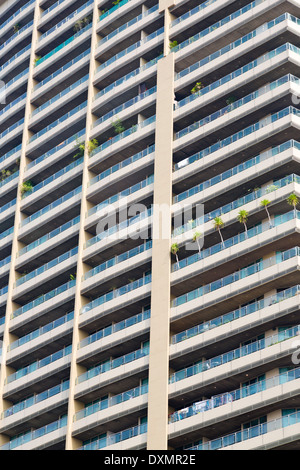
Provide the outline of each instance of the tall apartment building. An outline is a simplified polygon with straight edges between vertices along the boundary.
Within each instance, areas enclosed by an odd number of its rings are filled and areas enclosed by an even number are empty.
[[[0,99],[0,340],[2,344],[0,386],[0,450],[77,450],[100,449],[107,450],[300,449],[300,374],[297,336],[300,330],[300,246],[297,198],[300,194],[300,0],[99,0],[1,0],[0,11]]]

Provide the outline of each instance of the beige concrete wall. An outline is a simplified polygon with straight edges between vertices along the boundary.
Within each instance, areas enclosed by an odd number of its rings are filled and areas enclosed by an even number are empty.
[[[172,157],[173,123],[174,75],[174,55],[173,53],[158,61],[157,88],[156,127],[155,146],[154,183],[154,208],[165,206],[164,219],[154,216],[153,225],[152,274],[151,313],[150,334],[149,381],[148,406],[148,437],[147,448],[165,450],[167,446],[168,398],[169,352],[170,285],[170,277],[171,213],[172,191]]]

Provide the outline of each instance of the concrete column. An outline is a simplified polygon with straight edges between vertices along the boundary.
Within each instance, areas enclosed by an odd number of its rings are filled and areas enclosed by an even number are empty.
[[[154,179],[154,202],[153,229],[151,312],[150,335],[149,378],[148,409],[148,436],[147,449],[167,450],[168,412],[168,380],[169,374],[170,298],[170,283],[171,261],[170,255],[171,237],[172,174],[173,117],[174,83],[174,52],[158,61],[157,81],[156,127],[155,144]]]

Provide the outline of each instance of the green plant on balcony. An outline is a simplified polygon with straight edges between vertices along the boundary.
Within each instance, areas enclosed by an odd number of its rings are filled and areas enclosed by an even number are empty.
[[[38,61],[41,59],[41,56],[37,56],[34,60],[34,66],[36,66]]]
[[[105,9],[102,9],[104,10],[100,10],[100,16],[101,16],[107,12],[109,10]]]
[[[70,274],[70,279],[71,281],[76,280],[76,274]]]
[[[86,146],[85,142],[82,142],[78,139],[76,139],[76,146],[78,151],[77,152],[73,157],[74,159],[79,157],[83,158],[85,151],[85,146]],[[88,141],[87,146],[87,150],[89,155],[91,154],[93,150],[95,150],[98,146],[98,141],[95,139],[91,139],[93,140]]]
[[[191,90],[191,94],[196,94],[194,93],[200,92],[203,87],[203,86],[201,81],[197,82],[196,83],[192,89]]]
[[[170,41],[169,46],[170,50],[171,50],[178,45],[178,44],[177,40],[173,40],[175,41]]]
[[[78,32],[84,28],[85,24],[84,25],[84,20],[82,19],[78,20],[77,20],[74,25],[73,30],[75,33]]]
[[[299,200],[298,196],[294,193],[292,193],[287,199],[287,203],[292,206],[293,206],[294,210],[294,217],[296,217],[296,206],[298,205],[299,201]]]
[[[178,257],[179,247],[177,243],[173,243],[171,246],[171,252],[174,256],[175,255],[177,263],[177,266],[179,266],[179,259]]]
[[[202,236],[202,233],[200,232],[195,232],[193,236],[193,241],[196,242],[197,242],[198,248],[199,254],[201,250],[201,249],[200,245],[199,240]]]
[[[265,208],[268,218],[269,222],[270,228],[272,228],[272,223],[269,211],[268,212],[268,207],[267,207],[270,203],[271,202],[267,199],[265,199],[260,202],[260,205]]]
[[[0,179],[1,183],[3,181],[12,174],[10,170],[7,170],[3,169],[4,170],[1,170],[0,175]]]
[[[116,119],[116,120],[111,122],[112,125],[114,129],[115,134],[120,134],[125,131],[125,127],[123,125],[121,120],[120,119]]]
[[[93,17],[92,13],[91,15],[89,15],[82,20],[84,27],[91,23],[93,18]]]
[[[243,210],[240,210],[238,214],[237,219],[240,223],[244,225],[246,238],[248,238],[247,225],[248,216],[248,212],[247,211],[242,209]]]
[[[221,218],[222,217],[216,216],[213,221],[215,230],[218,230],[221,240],[223,247],[225,247],[224,242],[223,235],[222,237],[221,229],[224,225],[224,223]]]
[[[112,6],[113,5],[115,6],[119,4],[121,0],[116,0],[112,2]]]
[[[226,104],[229,105],[233,104],[236,100],[237,99],[233,96],[231,96],[226,99]]]
[[[26,192],[28,192],[32,191],[33,187],[33,183],[32,182],[28,180],[28,181],[24,182],[21,184],[21,188],[20,189],[22,197]]]
[[[19,23],[15,24],[13,27],[13,31],[14,33],[18,32],[21,26]]]
[[[270,185],[266,188],[266,193],[269,193],[274,191],[278,189],[278,186],[274,184]]]

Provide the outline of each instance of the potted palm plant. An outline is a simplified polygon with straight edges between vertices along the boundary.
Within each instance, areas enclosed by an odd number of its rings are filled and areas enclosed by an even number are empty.
[[[272,223],[270,215],[268,209],[268,207],[267,207],[270,203],[271,202],[267,199],[265,199],[260,202],[261,206],[263,206],[265,209],[268,217],[270,228],[272,228]]]
[[[245,229],[245,234],[246,238],[248,238],[247,225],[248,216],[248,212],[247,211],[242,209],[242,210],[239,211],[239,215],[238,213],[237,219],[240,223],[244,225]]]
[[[218,230],[221,240],[223,247],[225,246],[224,244],[224,240],[221,232],[221,228],[224,226],[224,222],[222,221],[221,217],[217,216],[219,217],[215,217],[213,223],[214,221],[214,227],[217,231]]]

